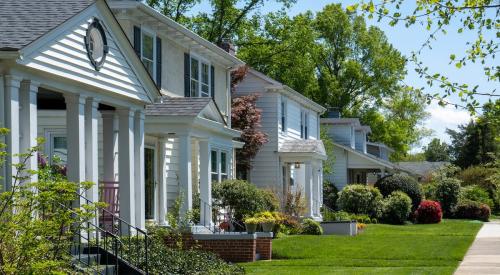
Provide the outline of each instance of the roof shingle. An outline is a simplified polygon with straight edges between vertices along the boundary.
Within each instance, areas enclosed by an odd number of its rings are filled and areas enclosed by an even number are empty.
[[[279,150],[280,153],[315,153],[321,155],[326,155],[325,149],[323,144],[321,140],[288,140],[284,142]]]
[[[163,98],[163,102],[159,102],[146,106],[146,115],[151,116],[197,116],[210,102],[212,98],[196,98],[172,97],[167,98]]]

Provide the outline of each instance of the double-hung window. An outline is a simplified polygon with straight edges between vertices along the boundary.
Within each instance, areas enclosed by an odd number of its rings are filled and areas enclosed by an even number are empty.
[[[210,79],[211,81],[210,73],[211,75],[210,65],[197,57],[191,56],[190,61],[190,79],[191,83],[190,96],[193,97],[210,97]]]
[[[155,78],[155,44],[155,39],[154,35],[151,34],[143,30],[142,29],[141,36],[141,46],[142,44],[141,51],[141,59],[147,70],[150,73],[151,77]]]
[[[216,150],[212,150],[211,153],[211,178],[212,182],[217,182],[222,181],[228,179],[228,165],[227,152],[223,151]]]
[[[308,112],[306,111],[301,111],[300,128],[301,126],[301,138],[304,139],[308,139],[308,131],[309,125]]]
[[[281,97],[281,106],[280,110],[281,116],[281,132],[284,133],[286,132],[287,128],[287,121],[286,117],[287,113],[287,103],[285,98],[283,97]]]

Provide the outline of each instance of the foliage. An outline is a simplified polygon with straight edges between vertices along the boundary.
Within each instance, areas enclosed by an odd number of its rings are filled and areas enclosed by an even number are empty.
[[[379,190],[373,187],[368,186],[364,185],[348,185],[339,193],[339,197],[337,202],[340,209],[347,212],[357,214],[366,214],[372,217],[378,218],[381,214],[381,208],[382,196]]]
[[[415,217],[417,222],[422,224],[437,223],[441,222],[442,217],[443,215],[441,206],[439,202],[429,200],[425,200],[420,203],[420,204],[416,211]]]
[[[166,217],[169,225],[172,230],[180,234],[181,233],[189,230],[190,226],[194,221],[199,220],[199,213],[197,217],[194,216],[193,211],[188,211],[183,214],[182,211],[183,200],[183,196],[182,191],[174,202],[171,208],[168,212]]]
[[[338,197],[338,190],[336,186],[332,183],[327,180],[324,180],[323,185],[323,204],[330,209],[334,210],[338,208],[336,204]]]
[[[424,153],[426,162],[427,161],[433,162],[444,161],[448,161],[450,160],[449,151],[449,147],[445,142],[441,142],[438,138],[435,138],[431,140],[428,145],[423,148]]]
[[[251,216],[259,212],[266,211],[276,211],[279,207],[276,199],[271,195],[270,191],[259,189],[254,185],[242,180],[227,180],[219,183],[214,182],[212,186],[212,196],[214,201],[214,205],[223,208],[228,208],[230,214],[237,220],[241,220],[246,216]]]
[[[465,200],[458,203],[454,210],[454,217],[464,219],[475,219],[488,222],[491,214],[491,210],[489,206],[476,201]]]
[[[186,15],[187,12],[191,10],[194,6],[200,2],[200,0],[147,0],[146,3],[163,14],[177,22],[184,23],[189,22],[189,18]]]
[[[432,171],[431,177],[431,181],[435,182],[439,182],[449,178],[456,178],[456,177],[460,171],[460,168],[456,166],[452,165],[446,165],[440,167],[433,172]]]
[[[436,195],[435,193],[437,199],[440,203],[445,217],[451,216],[453,209],[458,202],[460,194],[460,190],[461,188],[459,180],[452,178],[444,179],[437,183],[436,190]]]
[[[60,173],[59,165],[51,166],[47,165],[41,166],[38,172],[29,169],[27,164],[30,159],[37,157],[37,153],[41,147],[44,139],[37,139],[38,145],[19,155],[20,162],[14,165],[16,172],[13,176],[11,188],[0,194],[0,256],[0,274],[28,274],[71,273],[71,259],[68,252],[70,249],[72,237],[77,231],[84,230],[86,221],[92,221],[94,212],[100,204],[89,204],[84,207],[72,208],[72,204],[78,197],[78,192],[84,192],[91,187],[93,183],[76,183],[68,182],[65,176]],[[0,144],[1,153],[0,162],[3,163],[6,156],[4,152],[5,144]],[[38,175],[38,182],[30,182],[30,175]],[[0,135],[7,133],[7,129],[0,129]]]
[[[458,126],[458,130],[453,130],[447,129],[447,133],[451,138],[451,154],[453,158],[453,163],[463,168],[467,168],[474,165],[484,164],[494,162],[500,155],[500,98],[494,102],[488,102],[483,107],[483,114],[476,119],[471,121],[467,124]]]
[[[421,190],[423,197],[423,199],[428,200],[436,200],[436,194],[437,184],[433,182],[429,182],[421,185]]]
[[[444,98],[456,93],[462,101],[467,103],[467,108],[473,112],[480,102],[475,98],[479,96],[496,97],[495,91],[489,92],[483,92],[478,86],[470,87],[464,83],[453,82],[446,76],[439,73],[433,73],[418,59],[424,49],[432,49],[431,43],[436,40],[440,33],[446,34],[450,28],[457,26],[454,31],[460,34],[464,33],[466,50],[458,55],[450,53],[450,63],[455,65],[458,70],[468,63],[482,63],[486,79],[490,81],[497,81],[500,75],[500,68],[494,60],[499,49],[499,45],[496,40],[500,29],[497,18],[500,5],[497,1],[491,0],[418,1],[409,8],[400,0],[388,0],[376,5],[370,0],[347,7],[349,11],[353,12],[359,7],[363,11],[368,13],[370,18],[377,14],[378,20],[389,19],[389,25],[394,26],[401,22],[407,27],[418,25],[424,26],[430,33],[428,39],[422,44],[420,49],[412,54],[411,60],[417,66],[416,70],[420,77],[426,80],[429,86],[437,85],[442,89],[443,96],[435,94],[428,97],[439,99],[441,104],[447,104]],[[460,24],[454,24],[458,19]],[[476,37],[470,40],[466,37]]]
[[[243,270],[236,265],[226,263],[215,254],[211,252],[197,250],[196,248],[190,249],[171,248],[166,245],[165,241],[173,232],[162,227],[150,227],[148,231],[150,238],[148,254],[149,270],[149,274],[210,274],[214,275],[223,274],[244,274]],[[146,263],[144,256],[144,241],[136,241],[132,240],[133,244],[132,246],[127,245],[132,241],[128,238],[123,238],[122,240],[125,254],[127,258],[140,259],[141,261],[138,266],[144,270]]]
[[[408,218],[411,212],[412,207],[412,203],[411,199],[408,195],[401,191],[395,191],[389,195],[384,201],[383,208],[383,219],[387,222],[393,224],[404,224]]]
[[[238,174],[247,172],[251,167],[251,161],[257,154],[259,150],[268,140],[266,134],[259,129],[260,127],[262,111],[255,106],[259,96],[258,94],[254,94],[246,96],[232,97],[231,110],[231,125],[233,129],[240,130],[242,133],[240,139],[244,144],[243,148],[236,151],[236,156],[238,160]],[[232,79],[232,86],[235,86],[243,78],[246,73],[247,67],[241,67],[231,73]]]
[[[458,178],[463,181],[462,185],[465,186],[476,185],[487,191],[489,198],[493,203],[493,205],[486,202],[493,209],[500,210],[500,162],[498,159],[496,164],[495,162],[489,164],[476,166],[472,166],[463,170],[458,174]]]
[[[386,197],[393,193],[395,191],[401,191],[407,194],[412,200],[413,210],[417,208],[420,203],[422,196],[420,188],[418,182],[412,177],[406,174],[400,173],[381,178],[377,181],[374,186],[379,189],[382,195]]]
[[[302,225],[297,217],[292,216],[284,214],[283,214],[281,218],[281,221],[278,228],[277,229],[277,235],[294,235],[301,234],[302,230]]]
[[[367,215],[358,214],[360,215],[352,214],[348,213],[344,211],[330,211],[324,208],[322,214],[324,222],[325,221],[350,221],[354,220],[358,222],[359,223],[366,223],[364,224],[376,223],[378,222],[376,218],[371,218]]]
[[[479,186],[475,185],[471,185],[471,186],[464,187],[461,189],[460,196],[460,201],[465,200],[472,201],[488,205],[491,209],[495,206],[493,201],[489,196],[488,192]]]
[[[294,192],[291,190],[291,186],[288,186],[285,195],[284,193],[285,199],[285,201],[283,209],[284,213],[291,216],[297,217],[301,216],[305,212],[306,206],[306,202],[303,193],[302,189],[299,187]]]
[[[321,235],[323,234],[323,230],[319,222],[317,222],[311,219],[304,219],[301,224],[302,224],[302,230],[301,234],[306,235]]]
[[[333,166],[335,162],[334,143],[331,137],[329,136],[326,128],[320,126],[320,138],[324,146],[327,159],[323,161],[323,174],[326,175],[333,174]],[[334,188],[335,188],[334,184],[330,183],[333,187]]]

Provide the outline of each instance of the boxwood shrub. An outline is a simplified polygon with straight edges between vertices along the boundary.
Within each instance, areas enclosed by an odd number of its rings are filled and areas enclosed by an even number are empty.
[[[370,186],[354,184],[355,185],[348,185],[342,189],[339,193],[339,197],[337,202],[339,209],[349,213],[360,214],[366,214],[373,218],[378,218],[381,216],[382,204],[382,195],[378,189]]]
[[[383,206],[383,220],[388,223],[395,224],[403,224],[408,218],[411,212],[412,204],[411,198],[403,192],[399,191],[395,191],[388,196],[384,201]]]
[[[422,199],[422,193],[419,186],[417,180],[412,177],[408,175],[403,173],[399,173],[382,178],[377,181],[374,186],[379,189],[381,193],[385,198],[395,191],[401,191],[405,193],[410,197],[412,201],[412,205],[414,210],[418,207]]]

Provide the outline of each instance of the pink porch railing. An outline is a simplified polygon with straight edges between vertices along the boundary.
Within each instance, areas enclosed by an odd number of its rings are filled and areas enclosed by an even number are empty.
[[[110,182],[102,181],[99,185],[100,197],[99,201],[104,202],[108,205],[105,209],[109,212],[102,212],[100,219],[102,223],[106,226],[110,226],[113,220],[113,218],[110,213],[118,217],[119,215],[119,182]]]

